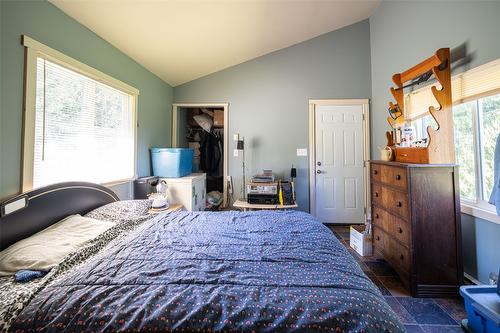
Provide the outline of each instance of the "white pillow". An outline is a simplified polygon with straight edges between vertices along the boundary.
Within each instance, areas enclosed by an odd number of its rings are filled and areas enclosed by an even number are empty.
[[[0,276],[10,276],[23,269],[46,271],[57,265],[62,261],[64,257],[78,249],[86,242],[94,238],[116,224],[114,223],[105,221],[101,221],[78,215],[72,215],[27,238],[17,242],[6,249],[0,252]]]

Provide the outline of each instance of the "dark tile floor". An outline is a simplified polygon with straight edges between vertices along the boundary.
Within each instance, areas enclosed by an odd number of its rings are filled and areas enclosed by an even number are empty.
[[[416,332],[421,333],[426,332],[430,333],[463,332],[460,326],[461,319],[467,318],[462,298],[449,299],[439,298],[412,298],[403,286],[395,271],[384,261],[375,257],[360,257],[349,245],[349,226],[331,226],[330,229],[334,234],[348,250],[366,274],[378,287],[384,296],[387,302],[399,317],[401,321],[405,326],[408,333]]]

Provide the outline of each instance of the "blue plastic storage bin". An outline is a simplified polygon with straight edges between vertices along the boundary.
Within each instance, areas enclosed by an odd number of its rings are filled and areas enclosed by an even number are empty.
[[[460,289],[460,293],[464,299],[465,307],[467,314],[466,328],[467,328],[475,333],[500,333],[500,297],[497,293],[497,286],[462,286]]]
[[[193,166],[192,164],[194,152],[194,149],[190,148],[150,148],[153,171],[153,175],[156,176],[168,178],[176,178],[185,176],[191,174]]]

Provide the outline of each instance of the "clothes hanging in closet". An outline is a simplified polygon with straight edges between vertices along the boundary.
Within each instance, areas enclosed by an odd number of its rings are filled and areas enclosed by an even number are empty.
[[[208,176],[219,176],[219,166],[222,159],[222,143],[220,137],[216,133],[212,132],[210,133],[206,133],[202,139],[200,147],[200,169],[204,171]]]

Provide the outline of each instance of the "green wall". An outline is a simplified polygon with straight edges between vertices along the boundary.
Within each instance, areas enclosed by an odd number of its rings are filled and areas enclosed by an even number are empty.
[[[0,198],[17,193],[20,188],[20,174],[22,121],[24,49],[20,42],[21,35],[25,34],[59,51],[122,81],[140,90],[138,105],[138,152],[137,170],[139,175],[150,175],[150,169],[148,148],[152,146],[170,146],[171,109],[173,90],[169,85],[85,27],[46,1],[10,1],[0,0],[1,19],[0,50],[1,68],[0,103]],[[126,198],[128,189],[123,186],[118,189]]]
[[[431,55],[437,49],[443,47],[453,48],[465,44],[472,59],[468,66],[459,70],[476,67],[500,57],[500,44],[499,40],[500,24],[498,17],[500,13],[500,1],[383,1],[370,19],[372,87],[372,155],[378,157],[378,148],[385,145],[385,132],[389,127],[386,121],[388,104],[392,97],[389,92],[389,87],[393,84],[391,80],[392,74],[403,71]],[[465,271],[486,284],[490,272],[498,272],[500,265],[500,225],[464,214],[462,214],[462,230],[464,267]]]
[[[296,189],[299,209],[309,211],[308,157],[296,157],[296,148],[308,148],[308,99],[335,98],[343,99],[352,98],[371,98],[369,21],[363,21],[226,69],[174,88],[174,100],[179,103],[229,103],[229,128],[230,138],[229,174],[233,176],[235,199],[239,198],[242,178],[241,157],[233,157],[234,142],[231,135],[237,132],[244,136],[246,144],[245,157],[248,177],[261,171],[270,168],[280,176],[289,177],[292,164],[297,167]]]

